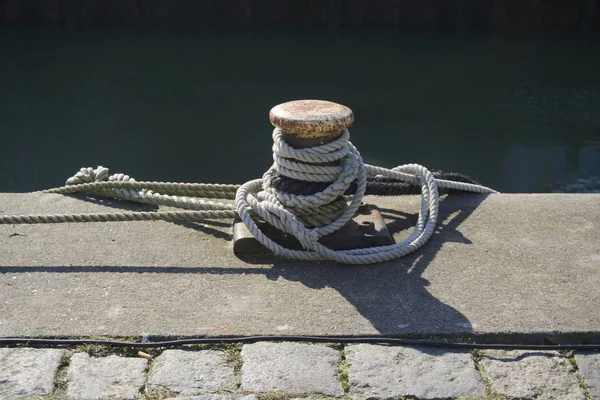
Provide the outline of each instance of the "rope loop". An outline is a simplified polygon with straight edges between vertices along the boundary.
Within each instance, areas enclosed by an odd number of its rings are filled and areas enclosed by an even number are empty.
[[[156,205],[168,206],[197,211],[213,211],[212,213],[202,214],[227,217],[236,217],[233,204],[208,201],[196,197],[209,198],[232,198],[239,185],[186,184],[157,182],[137,182],[134,178],[122,173],[109,175],[109,169],[101,166],[94,168],[82,168],[72,177],[68,179],[64,187],[43,191],[47,193],[81,193],[89,195],[99,195],[123,200]]]
[[[66,181],[66,185],[76,185],[84,183],[98,182],[107,181],[109,172],[108,168],[98,166],[97,168],[85,167],[80,169],[74,176],[70,178]]]

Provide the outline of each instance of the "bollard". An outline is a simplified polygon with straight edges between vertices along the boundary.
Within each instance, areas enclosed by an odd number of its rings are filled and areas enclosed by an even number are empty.
[[[271,109],[269,116],[271,123],[282,130],[282,135],[289,144],[296,148],[306,148],[324,144],[338,138],[344,130],[351,126],[354,120],[354,115],[351,109],[342,105],[328,101],[316,100],[299,100],[281,104]]]
[[[328,101],[316,100],[298,100],[281,104],[272,108],[269,114],[269,118],[272,124],[281,130],[283,137],[288,144],[295,148],[307,148],[325,144],[339,137],[354,122],[354,115],[351,109],[342,105]],[[381,214],[375,205],[362,204],[353,219],[347,222],[341,229],[319,239],[322,244],[334,250],[342,250],[389,245],[394,243]],[[253,237],[241,220],[235,219],[233,227],[233,246],[235,254],[264,253],[269,251]],[[295,237],[284,233],[263,221],[255,221],[262,232],[281,245],[289,249],[302,250],[301,246]]]

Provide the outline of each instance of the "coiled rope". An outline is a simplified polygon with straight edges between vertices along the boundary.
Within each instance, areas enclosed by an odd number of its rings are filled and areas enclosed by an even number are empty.
[[[124,174],[109,175],[109,170],[103,167],[83,168],[74,176],[68,179],[65,186],[42,192],[65,194],[80,193],[92,196],[105,196],[117,199],[180,208],[189,211],[160,211],[99,214],[18,215],[0,215],[0,224],[129,221],[154,220],[195,220],[231,218],[239,216],[257,240],[277,255],[287,258],[303,260],[329,260],[347,264],[364,264],[381,262],[399,258],[423,246],[433,233],[437,220],[439,205],[439,189],[443,188],[480,193],[497,193],[492,189],[472,183],[445,179],[437,179],[431,171],[417,164],[402,165],[391,169],[364,164],[359,152],[349,140],[349,133],[346,128],[340,137],[328,143],[304,149],[294,148],[286,142],[279,127],[274,129],[273,136],[273,152],[274,164],[261,178],[239,185],[150,182],[139,182]],[[394,192],[393,183],[401,183],[421,191],[421,205],[418,220],[410,236],[400,243],[376,247],[337,251],[320,244],[319,239],[341,228],[354,216],[369,186],[382,185]],[[280,230],[297,238],[305,250],[292,250],[279,245],[261,231],[255,222],[256,217],[262,219]],[[319,189],[303,193],[290,189],[290,182],[305,182],[307,186]],[[235,204],[228,202],[212,202],[204,199],[235,200]]]

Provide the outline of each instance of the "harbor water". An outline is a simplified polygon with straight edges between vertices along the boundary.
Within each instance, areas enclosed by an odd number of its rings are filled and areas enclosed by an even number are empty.
[[[271,130],[267,112],[276,104],[295,99],[324,99],[347,105],[355,111],[355,124],[350,128],[351,139],[368,163],[389,167],[416,162],[431,169],[461,172],[501,192],[600,192],[600,41],[592,37],[511,37],[495,35],[423,35],[381,31],[321,31],[302,29],[244,29],[234,30],[120,29],[79,31],[62,29],[13,27],[0,30],[0,192],[24,192],[59,186],[82,166],[104,165],[114,172],[124,172],[140,180],[240,183],[261,176],[271,163]]]

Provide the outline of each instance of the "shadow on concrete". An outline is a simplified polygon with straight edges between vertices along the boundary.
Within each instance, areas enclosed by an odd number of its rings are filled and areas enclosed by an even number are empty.
[[[76,194],[68,194],[67,196],[83,201],[106,207],[113,208],[125,211],[130,211],[143,212],[156,211],[160,208],[156,205],[145,203],[140,203],[132,201],[118,200],[109,197],[97,196],[91,196]],[[202,233],[211,235],[219,239],[223,239],[228,241],[232,240],[232,234],[212,227],[224,227],[228,228],[232,224],[208,219],[200,221],[164,221],[171,223],[198,231]]]
[[[108,197],[90,195],[72,194],[65,194],[65,196],[73,198],[82,201],[106,207],[113,208],[125,211],[135,211],[139,212],[146,211],[154,211],[158,209],[158,206],[150,204],[144,203],[139,203],[130,201],[118,200]]]
[[[361,266],[346,266],[338,265],[325,267],[315,263],[292,264],[281,262],[274,264],[273,271],[284,279],[301,283],[311,288],[318,289],[328,287],[336,290],[355,307],[362,316],[369,320],[375,329],[382,335],[395,335],[414,332],[427,332],[433,335],[453,333],[459,334],[472,332],[471,322],[457,310],[434,297],[427,289],[429,282],[421,276],[445,243],[452,242],[469,244],[473,243],[457,229],[488,195],[460,195],[446,197],[440,204],[438,224],[435,233],[424,247],[403,258],[380,264]],[[406,232],[413,229],[419,215],[388,209],[382,209],[382,214],[392,222],[387,224],[392,233]]]
[[[457,310],[434,297],[427,289],[429,282],[421,276],[446,242],[471,243],[459,230],[460,226],[486,197],[486,195],[456,195],[447,197],[441,201],[438,223],[435,233],[425,246],[412,254],[400,259],[380,264],[360,266],[351,266],[321,262],[304,262],[281,260],[266,255],[262,256],[255,255],[244,257],[245,262],[252,265],[245,267],[182,267],[150,266],[0,266],[0,273],[22,273],[41,272],[64,273],[86,272],[196,274],[234,275],[255,274],[263,275],[270,280],[282,279],[300,283],[311,289],[333,288],[345,298],[381,335],[406,336],[417,333],[434,335],[465,334],[472,332],[471,322]],[[384,216],[391,221],[388,226],[393,233],[406,236],[417,220],[417,215],[389,209],[381,209]],[[178,223],[183,226],[203,231],[212,231],[215,236],[228,240],[232,237],[218,229],[229,225],[218,221],[213,228],[197,223]]]
[[[203,220],[201,221],[165,221],[172,223],[176,225],[195,230],[202,233],[211,235],[219,239],[223,239],[227,241],[231,241],[233,236],[230,231],[231,223],[226,223],[218,221],[210,220]],[[227,228],[226,233],[221,229]]]

